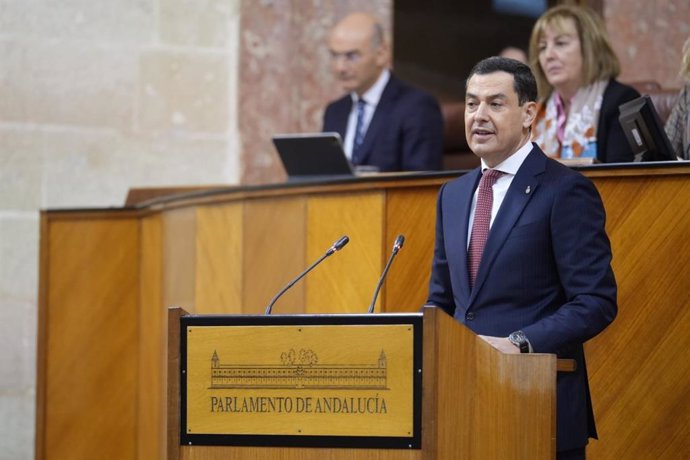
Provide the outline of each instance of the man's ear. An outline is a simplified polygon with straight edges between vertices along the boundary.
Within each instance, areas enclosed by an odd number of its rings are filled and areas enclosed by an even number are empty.
[[[532,101],[527,101],[523,106],[523,128],[530,128],[536,116],[537,112],[537,106],[536,102]]]
[[[384,42],[379,45],[375,51],[376,58],[376,62],[379,67],[388,67],[390,63],[390,51],[387,42]]]

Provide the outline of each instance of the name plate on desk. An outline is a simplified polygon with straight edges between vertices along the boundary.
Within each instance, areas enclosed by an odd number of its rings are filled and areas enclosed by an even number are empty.
[[[420,448],[422,316],[417,314],[385,315],[209,316],[186,316],[181,319],[181,444],[194,445],[330,446],[375,448]]]

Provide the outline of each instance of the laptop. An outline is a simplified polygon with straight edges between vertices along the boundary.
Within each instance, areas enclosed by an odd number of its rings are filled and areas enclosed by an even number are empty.
[[[354,170],[344,151],[340,135],[336,132],[325,132],[321,133],[279,134],[273,136],[272,139],[290,181],[297,180],[348,177],[354,177]]]

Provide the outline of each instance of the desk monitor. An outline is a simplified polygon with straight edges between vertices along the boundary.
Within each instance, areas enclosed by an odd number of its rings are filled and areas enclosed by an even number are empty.
[[[279,134],[271,137],[278,152],[284,167],[288,175],[288,180],[299,180],[313,178],[327,178],[353,176],[353,169],[344,152],[339,134],[335,132],[319,133]]]
[[[673,161],[677,159],[664,130],[664,127],[650,97],[645,95],[620,105],[620,111],[619,120],[631,148],[635,156],[635,161]]]

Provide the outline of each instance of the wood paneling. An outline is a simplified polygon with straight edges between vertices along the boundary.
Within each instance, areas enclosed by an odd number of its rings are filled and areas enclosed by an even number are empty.
[[[138,459],[164,459],[166,440],[165,434],[166,414],[165,408],[166,400],[166,352],[167,316],[162,300],[162,231],[161,216],[157,214],[144,217],[140,222],[140,277],[140,293],[138,313],[139,335],[139,369],[137,413]]]
[[[37,435],[43,437],[43,458],[59,460],[68,458],[81,459],[92,458],[97,451],[99,458],[108,459],[134,458],[137,452],[136,419],[138,376],[138,294],[139,290],[138,223],[136,218],[123,218],[119,215],[115,218],[97,216],[92,219],[50,221],[43,238],[47,238],[47,304],[44,335],[39,344],[45,356],[45,381],[39,386],[43,392],[44,432]]]
[[[249,200],[245,201],[244,220],[244,245],[246,256],[244,261],[243,290],[244,296],[243,313],[262,313],[274,296],[306,267],[306,197],[296,197],[274,197],[261,200]],[[296,284],[277,301],[274,307],[274,314],[302,313],[305,309],[305,285],[303,280]]]
[[[166,427],[167,443],[167,456],[168,460],[179,460],[179,455],[181,418],[180,393],[180,345],[181,341],[179,325],[181,316],[189,314],[186,310],[178,307],[167,309],[167,327],[168,333],[166,334],[167,344],[167,393],[166,407],[167,411]]]
[[[202,207],[198,208],[196,218],[196,267],[195,310],[199,313],[239,313],[243,311],[242,299],[243,249],[243,224],[241,203],[231,203],[232,204]]]
[[[389,449],[379,450],[349,449],[326,449],[322,448],[302,449],[258,448],[237,448],[232,450],[198,446],[183,449],[180,459],[185,460],[419,460],[423,458],[420,450],[393,450]]]
[[[196,251],[197,247],[196,230],[196,208],[188,208],[174,209],[162,214],[163,276],[163,303],[166,307],[173,306],[179,306],[193,312],[196,306]]]
[[[617,178],[608,177],[596,178],[595,183],[604,197],[608,218],[607,229],[611,239],[614,256],[613,265],[619,287],[619,313],[613,324],[586,346],[594,407],[600,441],[593,441],[588,449],[589,458],[598,459],[621,458],[679,458],[680,452],[690,453],[690,360],[684,350],[690,349],[690,286],[686,274],[690,273],[690,205],[688,198],[688,177],[670,175],[665,177]]]
[[[47,430],[45,415],[47,407],[46,390],[48,383],[46,376],[47,359],[46,340],[47,342],[49,304],[48,299],[48,280],[50,272],[49,261],[49,246],[48,241],[50,233],[49,217],[43,210],[40,215],[39,269],[38,302],[37,335],[36,377],[35,440],[34,450],[36,459],[43,459],[47,458],[45,450],[45,434]]]
[[[388,192],[386,203],[386,234],[384,252],[390,252],[397,235],[404,234],[406,238],[405,244],[397,256],[390,270],[382,292],[386,312],[407,311],[417,311],[426,301],[434,245],[437,187],[414,187],[407,189],[392,190]]]
[[[313,271],[306,280],[306,312],[311,313],[362,313],[367,311],[371,302],[376,284],[382,270],[385,256],[382,250],[384,215],[384,192],[358,192],[349,194],[336,194],[325,196],[313,196],[308,199],[307,234],[307,262],[311,263],[321,257],[331,245],[343,235],[349,236],[350,242],[340,251],[332,255]]]
[[[424,383],[425,395],[424,427],[430,432],[423,433],[423,449],[431,454],[429,458],[441,459],[452,458],[483,459],[550,459],[555,453],[555,439],[550,438],[551,433],[555,433],[554,409],[556,405],[555,383],[556,367],[555,355],[537,354],[526,356],[499,353],[464,327],[459,327],[452,318],[439,310],[426,308],[424,330],[424,362],[432,365],[425,364]]]

